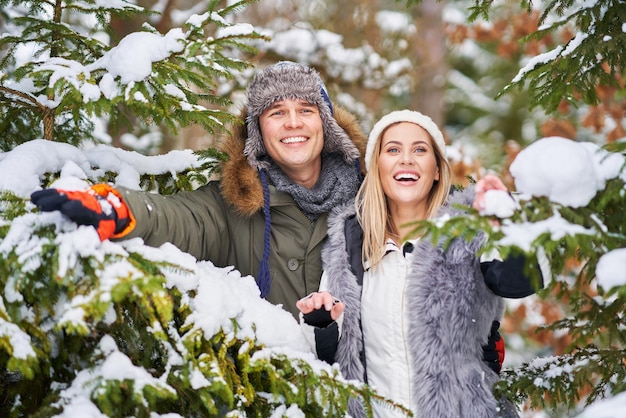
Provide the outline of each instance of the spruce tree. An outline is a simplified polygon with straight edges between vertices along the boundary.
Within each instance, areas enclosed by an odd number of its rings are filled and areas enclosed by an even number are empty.
[[[2,103],[0,132],[3,138],[3,150],[10,150],[16,145],[35,138],[42,138],[76,145],[93,138],[93,119],[106,117],[111,129],[132,119],[147,127],[162,125],[170,131],[195,123],[211,133],[220,131],[224,124],[235,119],[222,109],[230,102],[217,92],[220,82],[233,78],[233,72],[250,67],[249,63],[233,54],[234,51],[253,52],[252,39],[265,39],[249,27],[229,25],[225,17],[246,6],[251,0],[237,2],[218,10],[219,1],[210,1],[207,12],[187,20],[182,27],[161,34],[146,21],[139,32],[131,33],[114,46],[101,39],[114,39],[108,25],[112,17],[146,20],[153,12],[126,2],[76,1],[60,2],[1,0],[0,4],[5,18],[5,32],[0,41],[3,56],[0,62],[1,77],[0,96]],[[116,67],[125,59],[135,58],[124,54],[130,49],[138,55],[136,72],[121,77]],[[161,39],[163,51],[157,53],[142,50],[156,39]],[[33,58],[24,60],[23,51],[31,51]]]

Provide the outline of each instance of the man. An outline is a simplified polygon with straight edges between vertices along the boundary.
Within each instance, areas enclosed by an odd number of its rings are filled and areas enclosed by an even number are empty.
[[[240,124],[218,147],[230,157],[221,166],[221,178],[193,191],[167,196],[97,185],[87,192],[69,192],[50,189],[33,193],[32,200],[41,210],[59,210],[77,223],[95,225],[102,239],[126,239],[141,236],[147,245],[156,246],[170,242],[201,260],[209,260],[218,266],[233,266],[243,274],[255,276],[263,297],[272,303],[281,305],[297,317],[295,301],[318,289],[322,271],[321,248],[327,232],[327,216],[330,209],[353,199],[361,181],[359,157],[363,152],[366,139],[355,118],[345,110],[334,108],[318,73],[312,69],[295,63],[281,62],[259,72],[249,86]],[[105,214],[100,205],[112,205],[115,210]]]

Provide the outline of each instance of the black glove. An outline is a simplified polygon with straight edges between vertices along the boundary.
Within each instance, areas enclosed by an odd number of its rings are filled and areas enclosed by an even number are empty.
[[[338,344],[339,332],[338,325],[331,317],[330,311],[326,311],[323,307],[307,314],[303,314],[303,318],[306,324],[316,327],[314,331],[315,337],[317,358],[330,364],[334,364]]]
[[[492,325],[487,344],[482,346],[483,350],[483,360],[495,373],[499,374],[502,368],[505,355],[505,346],[504,341],[498,331],[501,322],[493,320]]]
[[[303,314],[303,318],[306,324],[316,327],[323,328],[329,325],[334,322],[331,317],[331,313],[322,307],[322,308],[312,311],[306,314]]]

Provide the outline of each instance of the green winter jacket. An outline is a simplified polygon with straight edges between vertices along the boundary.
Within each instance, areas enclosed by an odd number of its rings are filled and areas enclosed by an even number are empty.
[[[263,190],[257,171],[248,164],[243,152],[246,136],[245,127],[238,126],[232,136],[224,140],[218,147],[230,157],[221,165],[221,179],[210,182],[197,190],[166,196],[120,188],[120,192],[137,222],[135,227],[122,238],[142,237],[147,245],[156,246],[169,242],[200,260],[208,260],[220,267],[233,266],[244,275],[257,276],[263,255],[265,222],[263,214]],[[295,305],[297,300],[318,289],[322,273],[321,249],[327,235],[327,213],[312,222],[304,215],[290,195],[278,191],[270,185],[271,232],[269,265],[272,282],[271,289],[266,299],[275,304],[280,305],[297,317],[298,311]],[[348,134],[363,156],[366,139],[354,117],[346,111],[339,108],[335,112],[335,119]]]
[[[148,245],[157,246],[169,242],[200,260],[209,260],[218,266],[234,266],[244,275],[256,276],[264,250],[264,218],[262,210],[250,216],[241,215],[225,202],[220,193],[219,182],[214,181],[195,191],[181,193],[173,197],[140,193],[123,190],[122,194],[138,222],[136,227],[127,237],[142,237]],[[327,215],[320,216],[314,224],[302,213],[289,195],[277,191],[270,185],[270,206],[272,225],[269,265],[272,279],[272,287],[266,299],[275,304],[283,304],[285,309],[296,313],[295,303],[297,299],[317,290],[322,272],[321,255],[321,245],[326,236],[327,224]]]

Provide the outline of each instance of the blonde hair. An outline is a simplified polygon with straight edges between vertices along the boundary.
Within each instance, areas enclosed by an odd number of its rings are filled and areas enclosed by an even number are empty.
[[[399,238],[396,226],[391,219],[386,197],[384,193],[379,173],[379,159],[382,143],[381,139],[388,128],[396,124],[394,123],[383,130],[378,137],[372,155],[369,169],[355,199],[356,214],[363,231],[363,241],[362,262],[368,261],[371,268],[375,267],[382,259],[385,254],[386,242],[388,238]],[[434,183],[429,195],[426,219],[431,219],[447,199],[452,183],[452,172],[448,161],[434,139],[429,135],[435,153],[436,163],[439,170],[439,180]]]

